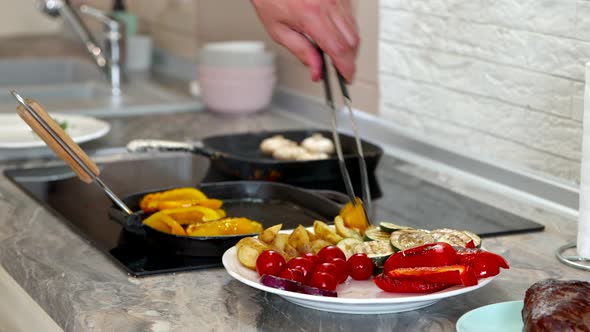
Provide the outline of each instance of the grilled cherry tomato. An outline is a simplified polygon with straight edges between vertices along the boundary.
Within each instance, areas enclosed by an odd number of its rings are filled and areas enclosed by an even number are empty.
[[[416,281],[400,278],[392,278],[388,276],[384,273],[377,276],[373,279],[376,285],[381,289],[388,292],[405,293],[430,293],[435,292],[449,287],[453,285],[442,283],[437,283],[421,281]]]
[[[305,278],[303,273],[302,270],[296,268],[292,268],[286,267],[288,268],[283,269],[281,273],[280,272],[280,277],[286,279],[296,281],[301,283],[305,283]]]
[[[317,272],[313,274],[309,283],[309,286],[318,288],[320,289],[334,291],[336,288],[338,283],[337,278],[333,277],[332,275],[325,272]]]
[[[346,261],[346,257],[344,253],[339,247],[332,245],[323,248],[319,251],[317,255],[326,262],[329,258],[340,258]]]
[[[346,263],[348,272],[351,277],[356,280],[365,280],[371,277],[373,273],[375,266],[374,262],[364,253],[358,253],[351,256]]]
[[[477,276],[482,278],[494,276],[500,273],[499,272],[500,268],[509,269],[509,266],[506,260],[502,257],[498,255],[481,249],[469,248],[462,248],[457,251],[458,263],[472,268]]]
[[[256,261],[256,269],[259,275],[261,276],[265,274],[276,276],[280,276],[281,272],[285,268],[286,264],[285,260],[281,254],[275,251],[271,250],[267,250],[259,255]]]
[[[306,258],[311,261],[314,267],[318,264],[325,262],[317,255],[312,253],[304,253],[302,257]]]
[[[345,282],[347,279],[349,274],[348,273],[347,265],[346,261],[340,258],[334,257],[327,260],[327,263],[331,263],[337,266],[339,270],[339,278],[338,282],[341,283]]]
[[[334,264],[325,262],[327,263],[322,263],[317,265],[314,269],[313,274],[319,273],[317,272],[323,272],[329,274],[334,277],[337,282],[340,280],[340,271],[338,267]]]
[[[457,264],[458,260],[456,250],[450,245],[443,242],[436,242],[404,250],[394,254],[387,259],[384,265],[384,272],[388,272],[396,268],[415,267],[419,267],[440,266]]]
[[[287,268],[297,269],[301,270],[306,281],[309,277],[310,277],[315,265],[314,265],[310,259],[303,257],[293,257],[287,264]]]

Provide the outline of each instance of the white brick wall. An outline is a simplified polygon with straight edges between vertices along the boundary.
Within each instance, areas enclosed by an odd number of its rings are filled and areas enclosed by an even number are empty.
[[[380,113],[385,118],[463,152],[492,159],[512,167],[531,170],[573,182],[578,182],[580,165],[584,79],[584,63],[590,60],[590,0],[381,0],[379,50]]]

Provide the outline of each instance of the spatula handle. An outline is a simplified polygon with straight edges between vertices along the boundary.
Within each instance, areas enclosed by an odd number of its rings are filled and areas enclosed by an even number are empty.
[[[29,126],[62,160],[68,164],[71,168],[83,182],[90,183],[101,174],[98,167],[70,136],[64,131],[38,103],[30,99],[26,99],[26,103],[32,108],[40,119],[44,121],[47,126],[53,131],[70,150],[86,167],[90,172],[90,174],[79,164],[45,128],[40,122],[21,105],[17,106],[17,113]]]

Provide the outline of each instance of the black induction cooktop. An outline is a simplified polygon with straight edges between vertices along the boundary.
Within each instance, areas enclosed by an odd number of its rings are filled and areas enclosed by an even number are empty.
[[[141,237],[125,231],[120,225],[109,218],[108,210],[113,205],[97,185],[82,183],[67,166],[59,165],[51,167],[6,170],[4,174],[29,195],[53,212],[70,227],[115,261],[129,274],[136,277],[165,273],[185,271],[221,266],[221,258],[187,257],[166,253],[152,247]],[[371,179],[373,198],[383,197],[377,201],[377,219],[405,222],[415,227],[428,229],[446,227],[471,230],[483,237],[488,236],[543,230],[544,226],[494,208],[443,188],[430,184],[404,173],[393,171],[382,174],[383,193],[376,178]],[[101,171],[101,178],[114,192],[123,197],[139,192],[182,186],[193,186],[203,182],[213,182],[230,180],[209,167],[209,160],[203,157],[187,154],[171,154],[147,159],[111,158],[104,159],[96,158]],[[344,190],[342,183],[316,183],[309,186],[314,189]]]

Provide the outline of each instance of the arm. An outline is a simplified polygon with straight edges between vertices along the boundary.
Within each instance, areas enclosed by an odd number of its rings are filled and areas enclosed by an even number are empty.
[[[321,80],[321,61],[320,56],[306,36],[314,40],[325,53],[329,56],[336,67],[350,83],[353,79],[356,68],[355,63],[360,43],[360,39],[350,0],[251,0],[262,23],[273,40],[289,49],[298,59],[308,67],[313,81]]]

